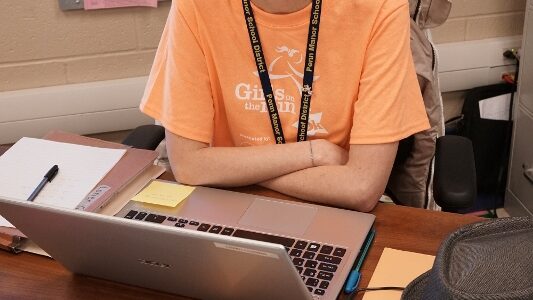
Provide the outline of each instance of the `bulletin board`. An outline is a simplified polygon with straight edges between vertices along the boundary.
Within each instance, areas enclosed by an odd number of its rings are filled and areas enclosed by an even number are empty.
[[[84,9],[84,0],[58,0],[60,9],[65,11],[69,10],[73,10]],[[171,1],[169,0],[158,0],[158,2],[167,1]]]

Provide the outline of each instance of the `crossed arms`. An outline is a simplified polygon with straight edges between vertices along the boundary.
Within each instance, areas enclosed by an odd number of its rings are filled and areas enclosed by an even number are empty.
[[[173,172],[178,181],[185,184],[224,187],[241,186],[255,184],[292,196],[309,201],[366,212],[372,211],[384,190],[396,155],[398,142],[368,145],[351,145],[348,151],[326,140],[317,140],[279,145],[270,145],[247,147],[211,147],[205,143],[188,139],[174,134],[167,130],[166,134],[168,154]]]

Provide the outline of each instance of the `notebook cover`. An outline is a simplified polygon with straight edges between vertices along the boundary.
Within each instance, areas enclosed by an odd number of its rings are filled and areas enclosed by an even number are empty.
[[[125,145],[101,140],[61,131],[51,131],[42,138],[52,141],[70,143],[88,146],[118,149],[127,149],[127,151],[119,161],[75,209],[83,210],[93,212],[99,212],[102,207],[106,205],[108,201],[137,176],[150,166],[153,165],[154,160],[158,157],[158,153],[155,151],[131,148]]]
[[[15,253],[19,253],[18,248],[20,241],[26,236],[16,228],[4,227],[0,226],[0,249],[8,251]],[[7,146],[0,146],[0,156],[10,148]]]
[[[105,207],[101,209],[99,213],[104,215],[113,216],[119,212],[131,199],[145,187],[148,183],[157,178],[167,170],[165,168],[157,165],[153,165],[149,167],[139,175],[111,199]]]

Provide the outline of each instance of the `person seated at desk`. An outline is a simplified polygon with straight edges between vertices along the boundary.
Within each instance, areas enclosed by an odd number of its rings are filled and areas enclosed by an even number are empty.
[[[165,128],[169,159],[176,179],[183,184],[231,187],[257,184],[282,193],[313,202],[362,211],[372,211],[384,191],[395,157],[399,140],[426,129],[429,125],[413,64],[410,48],[409,11],[407,0],[347,1],[332,0],[217,0],[179,0],[173,2],[140,107],[143,112],[161,122]]]

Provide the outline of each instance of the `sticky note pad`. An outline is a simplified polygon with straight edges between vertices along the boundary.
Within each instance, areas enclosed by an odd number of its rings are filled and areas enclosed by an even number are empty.
[[[404,251],[389,248],[385,248],[379,260],[375,270],[367,287],[381,287],[392,286],[405,287],[413,280],[431,268],[435,258],[434,256]],[[381,290],[368,292],[364,294],[363,300],[397,300],[401,299],[402,291]]]
[[[186,198],[194,191],[195,187],[187,186],[175,183],[170,182],[158,181],[152,181],[150,184],[134,197],[131,199],[135,201],[159,205],[173,207],[177,206],[178,204]]]

